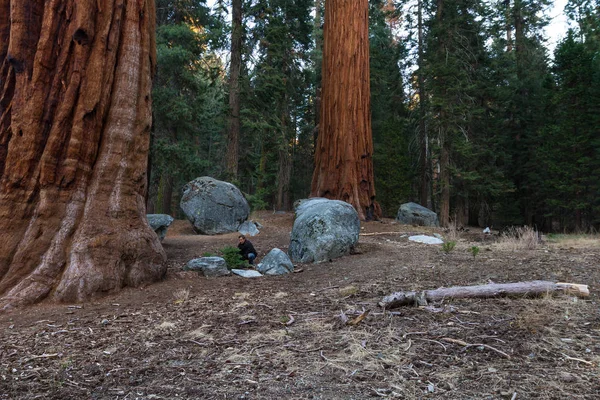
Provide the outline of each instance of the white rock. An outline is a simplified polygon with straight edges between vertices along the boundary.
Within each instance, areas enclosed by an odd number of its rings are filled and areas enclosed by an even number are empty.
[[[418,235],[414,236],[410,236],[408,239],[410,241],[427,244],[444,244],[443,240],[439,239],[435,237],[424,235]]]
[[[263,275],[260,273],[254,270],[234,269],[232,269],[231,272],[237,275],[248,278],[262,277]]]

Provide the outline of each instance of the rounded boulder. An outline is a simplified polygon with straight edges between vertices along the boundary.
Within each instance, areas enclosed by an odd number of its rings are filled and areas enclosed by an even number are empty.
[[[236,232],[241,224],[248,219],[250,211],[249,204],[239,189],[232,184],[209,177],[200,177],[190,182],[184,186],[180,206],[183,211],[197,233],[208,235]]]
[[[257,265],[256,269],[261,273],[265,275],[281,275],[293,272],[294,268],[293,264],[288,256],[285,252],[278,248],[274,248],[263,258],[262,262]]]
[[[348,254],[358,241],[360,230],[360,221],[356,210],[348,203],[337,200],[329,200],[321,198],[304,200],[296,210],[296,216],[292,230],[288,253],[291,259],[297,262],[318,262],[327,261]]]
[[[396,220],[403,224],[423,226],[439,227],[438,217],[436,213],[414,202],[408,202],[410,203],[405,203],[400,206],[396,218]]]

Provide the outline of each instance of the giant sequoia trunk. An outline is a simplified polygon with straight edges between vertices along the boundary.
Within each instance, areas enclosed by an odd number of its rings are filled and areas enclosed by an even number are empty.
[[[124,286],[136,286],[160,279],[165,273],[165,255],[157,238],[145,220],[146,169],[151,121],[151,74],[155,65],[154,22],[154,0],[0,0],[0,309],[35,302],[49,296],[61,301],[81,301],[98,292],[114,291]]]
[[[327,0],[325,10],[321,104],[321,113],[317,146],[315,153],[315,169],[312,182],[311,196],[343,200],[353,205],[362,220],[379,216],[381,212],[375,200],[375,193],[373,167],[373,150],[370,109],[369,52],[368,25],[368,0]]]

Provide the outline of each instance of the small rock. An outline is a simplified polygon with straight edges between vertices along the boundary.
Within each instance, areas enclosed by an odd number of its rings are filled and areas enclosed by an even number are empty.
[[[211,277],[216,277],[230,275],[230,272],[227,267],[226,261],[221,257],[203,257],[190,260],[184,267],[184,270],[189,271],[193,271],[202,272],[204,276]]]
[[[155,232],[161,241],[163,240],[166,235],[168,227],[171,225],[174,220],[174,218],[169,215],[165,214],[148,214],[147,219],[150,226]]]
[[[250,236],[255,236],[259,234],[260,233],[259,229],[258,224],[253,221],[244,221],[238,228],[238,232],[243,235]]]
[[[424,235],[418,235],[414,236],[411,236],[407,239],[410,241],[427,244],[444,244],[443,240],[439,239],[440,238]]]
[[[233,269],[232,269],[231,272],[235,274],[243,277],[248,278],[262,277],[263,275],[260,273],[254,270]]]
[[[294,271],[294,266],[287,254],[278,248],[274,248],[263,258],[262,262],[257,265],[257,270],[261,273],[267,275],[281,275],[289,273]]]
[[[574,375],[566,372],[560,372],[558,377],[561,381],[566,382],[575,382],[579,379]]]

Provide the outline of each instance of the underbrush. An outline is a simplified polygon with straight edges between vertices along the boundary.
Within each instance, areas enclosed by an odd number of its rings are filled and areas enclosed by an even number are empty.
[[[541,243],[540,237],[540,233],[533,228],[528,226],[524,226],[520,227],[510,227],[502,234],[494,246],[498,248],[511,251],[528,250],[533,250],[539,247]]]

